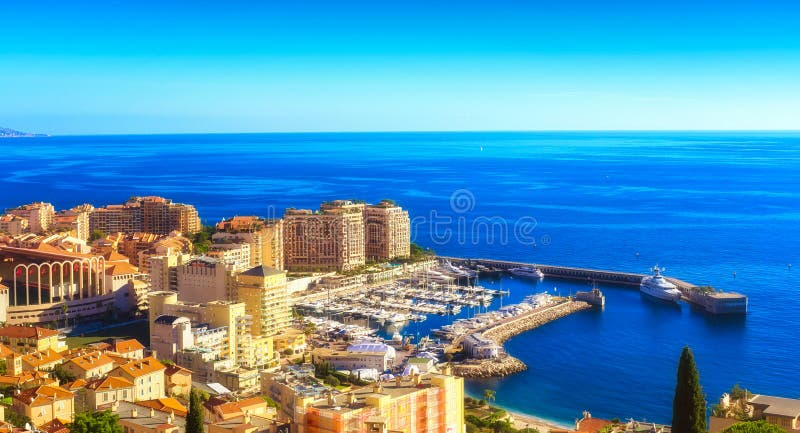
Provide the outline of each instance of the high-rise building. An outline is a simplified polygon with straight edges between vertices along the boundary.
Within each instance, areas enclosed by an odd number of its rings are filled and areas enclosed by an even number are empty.
[[[211,237],[215,243],[246,243],[250,245],[250,266],[264,265],[281,270],[284,269],[283,245],[284,241],[284,224],[282,219],[265,220],[254,216],[236,216],[228,220],[221,221],[216,227],[218,231]]]
[[[217,259],[201,255],[177,267],[177,279],[178,299],[184,302],[197,303],[235,299],[232,293],[233,288],[233,271],[232,267]]]
[[[320,212],[290,209],[285,212],[284,247],[284,258],[287,269],[295,271],[317,271],[328,270],[347,271],[365,265],[364,204],[341,200],[321,204]]]
[[[174,203],[169,199],[158,197],[150,196],[148,197],[132,197],[122,205],[110,205],[95,209],[90,216],[90,230],[100,230],[107,233],[116,232],[132,233],[137,232],[145,232],[164,235],[176,230],[186,234],[197,233],[202,227],[198,214],[193,205]]]
[[[0,233],[6,233],[12,236],[16,236],[22,234],[27,231],[28,227],[28,219],[12,214],[6,214],[1,216],[0,217]]]
[[[464,429],[464,397],[463,378],[435,373],[415,374],[407,377],[399,376],[394,380],[376,383],[371,386],[353,389],[346,393],[338,394],[327,392],[322,395],[311,392],[311,387],[306,384],[313,373],[313,367],[309,366],[307,372],[301,376],[296,373],[291,378],[286,371],[275,373],[264,373],[262,377],[262,388],[274,400],[280,402],[282,412],[292,420],[291,433],[396,432],[445,433],[462,433]],[[291,366],[286,370],[297,371],[301,366]],[[298,388],[302,389],[303,394],[299,395]]]
[[[6,210],[6,213],[18,216],[28,220],[28,228],[31,233],[42,233],[48,230],[52,224],[55,211],[52,204],[43,202],[36,202]]]
[[[84,204],[68,210],[62,210],[55,214],[53,220],[53,228],[60,231],[68,231],[75,237],[84,241],[88,241],[90,234],[90,216],[94,208],[88,204]]]
[[[285,272],[261,265],[238,274],[236,278],[236,287],[237,301],[245,303],[247,314],[253,317],[252,336],[274,336],[289,327],[290,321],[290,311],[288,303],[288,295]]]
[[[410,223],[408,212],[390,201],[384,200],[378,204],[366,206],[364,212],[365,236],[365,253],[367,260],[376,261],[384,261],[410,256]]]
[[[251,330],[251,318],[245,311],[246,307],[244,303],[224,301],[217,301],[197,304],[193,303],[187,303],[179,301],[176,292],[159,291],[161,292],[151,292],[148,298],[150,308],[149,313],[150,335],[155,333],[155,322],[158,317],[165,315],[188,318],[193,322],[207,324],[214,328],[226,327],[228,333],[226,339],[221,347],[221,355],[226,357],[237,363],[240,345],[249,341]]]
[[[178,288],[178,266],[182,265],[191,259],[191,255],[178,252],[179,253],[160,256],[148,257],[148,271],[150,278],[152,290],[157,291],[165,291],[169,290],[177,292]]]

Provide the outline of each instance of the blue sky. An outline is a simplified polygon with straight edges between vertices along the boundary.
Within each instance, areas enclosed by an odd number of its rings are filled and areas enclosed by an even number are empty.
[[[192,2],[36,1],[0,2],[0,126],[58,134],[117,133],[304,131],[685,129],[800,129],[800,1],[544,1],[374,2],[286,2],[268,1]]]

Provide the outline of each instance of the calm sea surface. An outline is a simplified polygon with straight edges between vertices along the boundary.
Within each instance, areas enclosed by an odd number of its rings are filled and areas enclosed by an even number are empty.
[[[667,274],[696,283],[744,293],[750,297],[750,314],[745,318],[716,318],[689,309],[652,303],[631,289],[602,287],[608,298],[605,311],[581,312],[509,340],[507,350],[530,365],[530,370],[506,379],[468,383],[469,391],[479,395],[484,388],[496,389],[498,404],[568,424],[586,408],[596,416],[670,421],[675,369],[681,348],[687,344],[694,349],[704,388],[711,403],[736,382],[754,392],[800,398],[800,176],[800,134],[792,133],[430,133],[408,134],[271,134],[56,137],[0,140],[0,208],[42,199],[63,208],[86,202],[96,205],[121,202],[132,195],[160,195],[195,205],[206,223],[237,214],[281,215],[286,207],[317,207],[320,201],[337,198],[394,199],[411,212],[415,241],[443,254],[507,259],[645,273],[655,263],[667,267]],[[537,285],[516,279],[482,283],[513,290],[508,303],[542,290],[566,292],[586,289],[585,285],[546,280]],[[421,334],[452,319],[436,317],[402,330]]]

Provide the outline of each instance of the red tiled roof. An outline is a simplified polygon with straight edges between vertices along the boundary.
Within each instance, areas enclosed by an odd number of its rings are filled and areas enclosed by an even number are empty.
[[[34,326],[29,326],[13,325],[0,328],[0,336],[11,338],[33,338],[40,339],[50,337],[54,335],[59,335],[59,331],[52,330],[45,328]]]
[[[139,350],[143,350],[144,346],[136,339],[128,339],[130,340],[115,341],[113,345],[113,351],[121,354],[125,354]]]

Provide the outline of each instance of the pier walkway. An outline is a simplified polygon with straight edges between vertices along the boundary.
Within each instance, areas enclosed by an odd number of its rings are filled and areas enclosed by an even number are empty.
[[[534,267],[540,270],[546,277],[590,283],[595,282],[638,288],[642,280],[646,275],[642,274],[561,266],[488,259],[474,259],[439,256],[438,259],[449,260],[452,264],[471,266],[479,265],[506,270],[517,267]],[[746,296],[738,293],[730,292],[708,291],[702,290],[692,283],[669,277],[665,277],[681,291],[683,300],[713,314],[747,314],[748,300]]]

